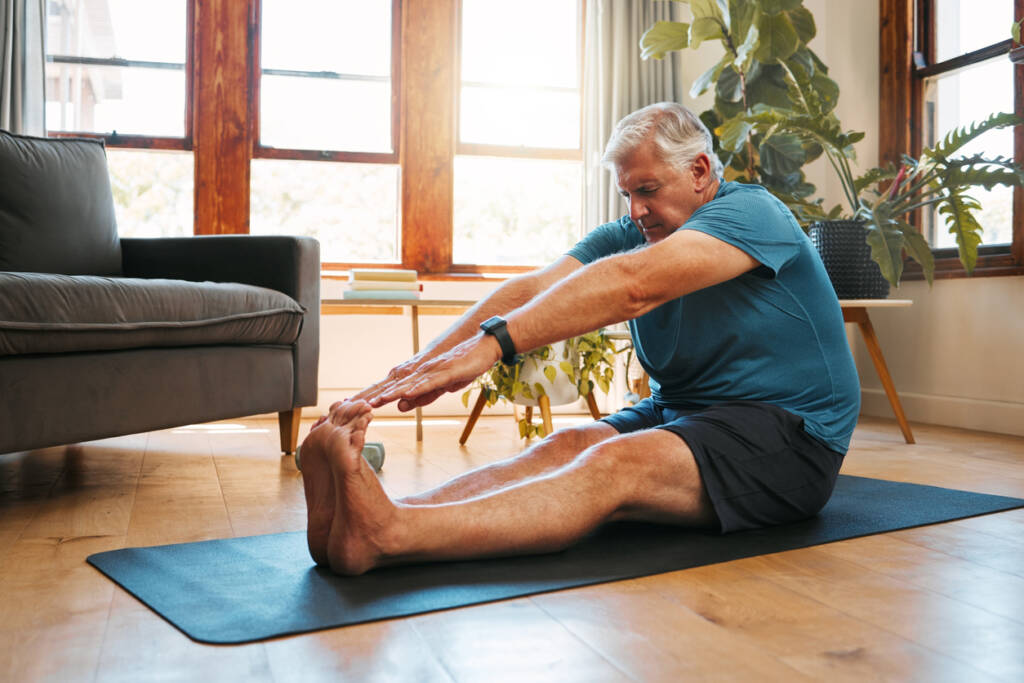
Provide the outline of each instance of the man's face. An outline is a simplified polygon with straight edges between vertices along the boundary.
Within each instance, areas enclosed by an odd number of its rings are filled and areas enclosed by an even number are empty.
[[[627,154],[616,168],[616,177],[619,191],[627,200],[630,218],[641,230],[647,242],[652,243],[660,241],[672,233],[686,222],[697,208],[713,198],[714,192],[708,197],[707,192],[710,173],[707,169],[707,160],[700,157],[685,171],[681,171],[661,159],[653,143],[646,141]]]

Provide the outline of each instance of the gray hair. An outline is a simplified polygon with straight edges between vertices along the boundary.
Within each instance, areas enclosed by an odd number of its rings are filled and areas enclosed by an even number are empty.
[[[648,139],[653,142],[662,160],[681,171],[686,169],[699,154],[706,153],[711,163],[711,169],[716,177],[721,178],[723,171],[722,163],[714,152],[711,134],[701,121],[685,106],[671,102],[661,102],[646,106],[626,116],[616,124],[607,144],[605,152],[601,160],[602,164],[614,171],[626,155]]]

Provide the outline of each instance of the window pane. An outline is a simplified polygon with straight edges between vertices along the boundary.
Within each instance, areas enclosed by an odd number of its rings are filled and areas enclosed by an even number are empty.
[[[47,53],[51,55],[154,61],[184,64],[186,52],[186,0],[49,0],[47,23]]]
[[[375,82],[263,75],[261,85],[261,144],[270,148],[386,152],[392,151],[391,136],[391,87],[388,81]]]
[[[107,155],[117,219],[118,232],[121,237],[152,237],[185,236],[193,234],[193,157],[192,153],[155,151],[127,150],[108,148]]]
[[[579,10],[576,0],[522,0],[511,6],[487,0],[462,0],[462,21],[460,119],[460,141],[470,143],[517,145],[575,149],[579,147]]]
[[[456,263],[507,265],[541,265],[549,263],[564,254],[580,237],[582,166],[580,162],[461,156],[456,156],[454,171],[454,217],[453,256]]]
[[[261,38],[260,143],[265,146],[292,149],[392,152],[391,0],[263,0],[261,14]]]
[[[940,62],[1005,40],[1010,37],[1009,29],[1013,19],[1013,0],[935,0],[936,59]]]
[[[185,132],[185,71],[127,67],[93,66],[47,63],[46,124],[48,130],[149,135],[154,136],[183,137]]]
[[[469,87],[464,85],[462,89],[460,122],[461,142],[568,149],[577,149],[580,145],[580,100],[577,92],[531,90],[523,88]]]
[[[251,209],[250,230],[251,234],[278,234],[311,236],[320,240],[321,260],[325,262],[364,262],[375,261],[396,262],[398,258],[398,239],[399,173],[397,165],[296,161],[257,159],[251,165]]]
[[[925,144],[932,147],[951,130],[983,120],[994,112],[1014,112],[1013,91],[1013,64],[1003,55],[970,68],[927,80],[925,98]],[[984,208],[977,215],[984,230],[983,244],[1009,243],[1012,239],[1012,189],[999,187],[989,192],[980,187],[969,192]],[[1013,131],[1008,128],[989,132],[971,141],[958,152],[957,156],[976,155],[1013,157]],[[955,247],[955,237],[949,234],[943,216],[931,215],[926,220],[926,231],[933,236],[931,244],[935,247]]]
[[[391,0],[263,0],[261,8],[261,65],[263,69],[282,69],[304,71],[320,71],[389,77],[391,57]]]
[[[51,0],[48,4],[46,88],[47,106],[46,122],[48,130],[183,137],[185,133],[185,108],[186,0],[154,0],[143,3],[136,0]],[[123,60],[119,65],[74,63],[81,60]]]

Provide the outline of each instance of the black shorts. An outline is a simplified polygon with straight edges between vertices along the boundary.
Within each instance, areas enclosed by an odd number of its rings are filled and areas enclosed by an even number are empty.
[[[659,406],[649,398],[602,419],[622,434],[652,428],[666,429],[681,437],[693,453],[705,488],[719,520],[721,533],[782,524],[807,518],[817,513],[830,498],[844,456],[826,446],[803,430],[803,419],[781,408],[761,402],[731,402],[698,409],[677,409]]]

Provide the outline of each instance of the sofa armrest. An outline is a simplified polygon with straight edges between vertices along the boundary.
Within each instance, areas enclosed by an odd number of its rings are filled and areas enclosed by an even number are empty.
[[[306,309],[302,330],[294,348],[295,376],[294,407],[315,405],[317,401],[317,380],[319,347],[320,275],[319,243],[310,237],[239,235],[216,235],[173,238],[121,238],[122,272],[125,277],[176,279],[194,281],[234,282],[274,289],[290,296]]]

